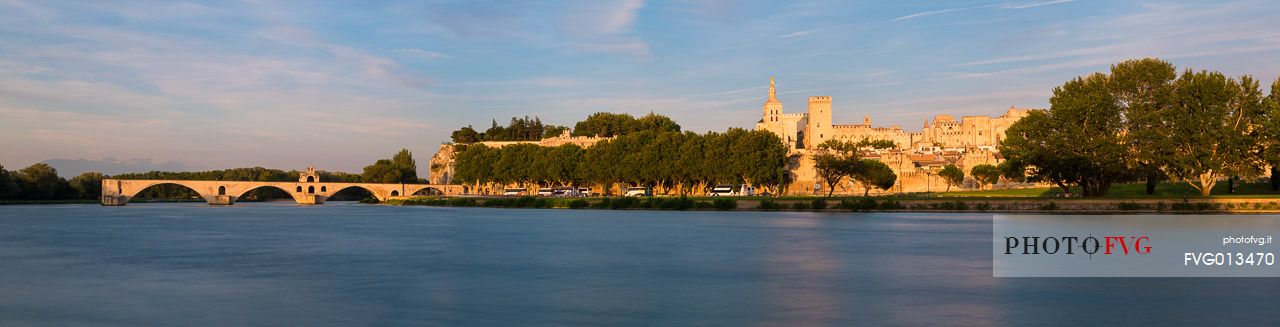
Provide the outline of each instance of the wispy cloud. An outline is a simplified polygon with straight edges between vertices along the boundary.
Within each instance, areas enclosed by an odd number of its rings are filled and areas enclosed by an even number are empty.
[[[1012,10],[1028,9],[1045,6],[1069,3],[1077,0],[1052,0],[1052,1],[1018,4],[998,4],[975,6],[940,9],[915,13],[894,18],[889,22],[895,22],[923,17],[941,14],[963,11],[981,9],[994,8]]]
[[[915,13],[897,17],[889,21],[891,22],[896,22],[929,16],[954,12],[978,9],[995,7],[995,5],[982,5],[984,6],[961,7],[955,8],[951,8],[927,11]]]
[[[411,48],[409,49],[397,49],[398,52],[406,54],[420,58],[429,59],[446,59],[453,58],[452,56],[442,53],[434,51],[427,50],[421,49]]]
[[[805,30],[793,32],[785,34],[778,36],[778,38],[789,38],[803,36],[811,34],[820,30],[822,29],[808,29],[810,30]]]
[[[1002,6],[1002,8],[1009,9],[1023,9],[1034,8],[1044,6],[1054,5],[1074,2],[1077,0],[1054,0],[1048,1],[1034,3],[1022,4],[1009,4]]]

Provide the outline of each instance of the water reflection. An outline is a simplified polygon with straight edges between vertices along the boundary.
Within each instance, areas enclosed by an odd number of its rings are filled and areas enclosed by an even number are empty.
[[[762,308],[770,308],[770,313],[763,323],[774,325],[799,326],[831,325],[840,320],[844,313],[840,290],[837,286],[843,281],[853,279],[857,276],[841,276],[843,264],[833,242],[823,228],[823,219],[815,217],[797,217],[787,215],[768,221],[768,225],[778,227],[776,232],[767,234],[764,256],[766,264],[763,268],[766,278],[763,282]]]

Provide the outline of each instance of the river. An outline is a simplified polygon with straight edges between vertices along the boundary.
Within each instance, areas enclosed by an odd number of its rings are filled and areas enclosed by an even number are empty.
[[[0,206],[0,325],[60,325],[83,324],[142,325],[692,325],[1111,325],[1123,324],[1174,325],[1276,324],[1280,282],[1265,278],[993,278],[991,268],[991,214],[747,212],[678,212],[402,207],[342,203],[308,206],[279,203],[240,203],[222,208],[193,203],[170,204]]]

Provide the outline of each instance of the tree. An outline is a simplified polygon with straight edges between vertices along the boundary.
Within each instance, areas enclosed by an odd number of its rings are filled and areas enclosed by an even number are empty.
[[[631,125],[635,119],[630,114],[618,114],[603,112],[599,112],[588,116],[586,120],[576,123],[572,135],[577,136],[594,136],[609,137],[622,134],[630,131]]]
[[[1000,172],[1000,179],[1005,182],[1005,187],[1008,188],[1008,183],[1012,182],[1016,182],[1020,183],[1026,180],[1025,171],[1026,173],[1026,168],[1010,160],[1004,160],[996,166],[998,171]]]
[[[361,177],[361,181],[372,183],[414,183],[418,182],[416,171],[416,163],[410,151],[406,149],[402,149],[390,159],[383,159],[377,160],[374,164],[364,167]]]
[[[950,186],[963,184],[965,177],[963,170],[953,164],[948,164],[937,174],[944,179],[943,180],[947,185],[947,191],[949,192]]]
[[[482,135],[475,130],[469,125],[467,126],[455,131],[451,133],[451,138],[454,143],[465,144],[470,143],[477,142],[482,140]]]
[[[569,128],[564,126],[550,125],[545,125],[543,135],[542,133],[542,138],[551,138],[560,136],[564,132],[569,130]]]
[[[1169,121],[1173,83],[1177,76],[1176,68],[1171,63],[1158,59],[1147,58],[1123,61],[1111,67],[1110,88],[1122,113],[1124,122],[1123,141],[1129,145],[1128,166],[1146,181],[1146,194],[1154,194],[1156,183],[1163,178],[1161,168],[1168,159],[1171,138],[1166,133],[1169,129]]]
[[[619,114],[603,112],[599,112],[588,116],[586,120],[576,123],[571,135],[578,136],[593,136],[610,137],[645,131],[657,133],[670,132],[677,132],[681,130],[680,126],[668,117],[651,113],[643,116],[638,119],[628,114]]]
[[[85,172],[73,178],[69,181],[71,186],[79,197],[85,199],[94,199],[99,197],[102,192],[102,181],[105,176],[98,172]]]
[[[0,199],[12,198],[16,197],[20,193],[19,186],[13,173],[4,169],[3,165],[0,165]]]
[[[821,153],[813,156],[815,171],[817,175],[827,186],[828,193],[827,197],[833,196],[835,186],[839,184],[844,177],[848,176],[849,167],[850,162],[836,155],[828,153]]]
[[[1243,76],[1240,80],[1230,79],[1218,72],[1201,71],[1195,72],[1188,70],[1181,75],[1175,83],[1170,135],[1175,141],[1171,146],[1171,159],[1166,164],[1166,171],[1172,178],[1187,182],[1204,196],[1210,195],[1213,187],[1220,179],[1233,176],[1253,176],[1260,173],[1261,161],[1256,155],[1258,144],[1251,133],[1255,126],[1255,120],[1263,114],[1261,92],[1256,81],[1249,76]]]
[[[1065,192],[1069,192],[1071,185],[1080,185],[1085,196],[1101,196],[1106,194],[1112,183],[1129,175],[1128,162],[1129,147],[1123,138],[1123,121],[1117,101],[1110,91],[1107,76],[1103,74],[1094,74],[1084,77],[1078,77],[1054,89],[1048,111],[1033,111],[1006,130],[1006,137],[1000,145],[1001,153],[1018,164],[1031,167],[1033,179],[1055,183]]]
[[[893,141],[889,140],[881,139],[872,140],[868,138],[864,138],[857,142],[856,146],[860,148],[864,147],[868,147],[876,149],[890,149],[897,148],[897,143]]]
[[[1262,161],[1270,167],[1270,185],[1273,192],[1280,191],[1280,77],[1272,83],[1270,94],[1264,101],[1264,109],[1259,120],[1257,131],[1258,153]]]
[[[18,178],[23,197],[29,199],[60,199],[67,198],[73,191],[65,179],[59,177],[55,168],[44,163],[36,163],[19,171]]]
[[[872,159],[859,159],[856,165],[849,165],[850,170],[849,173],[852,179],[856,180],[864,189],[864,197],[869,195],[869,189],[878,188],[884,190],[890,190],[896,181],[896,174],[884,163],[880,161]]]
[[[1002,173],[998,167],[996,166],[988,164],[980,164],[971,168],[970,173],[978,183],[981,190],[986,185],[993,185],[1000,180]]]

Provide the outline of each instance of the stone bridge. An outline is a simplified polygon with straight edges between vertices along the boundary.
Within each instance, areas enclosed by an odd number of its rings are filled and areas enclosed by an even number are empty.
[[[132,198],[142,191],[153,186],[165,184],[179,185],[191,189],[212,205],[231,205],[251,190],[266,187],[278,188],[288,194],[299,204],[321,204],[327,199],[338,192],[352,187],[365,189],[380,201],[401,197],[406,197],[425,189],[437,194],[446,195],[463,194],[464,188],[460,185],[434,184],[347,183],[343,182],[319,182],[319,175],[314,172],[314,168],[309,167],[307,172],[303,172],[298,182],[213,181],[185,180],[138,180],[104,179],[102,183],[102,191],[101,204],[106,205],[124,205]]]

